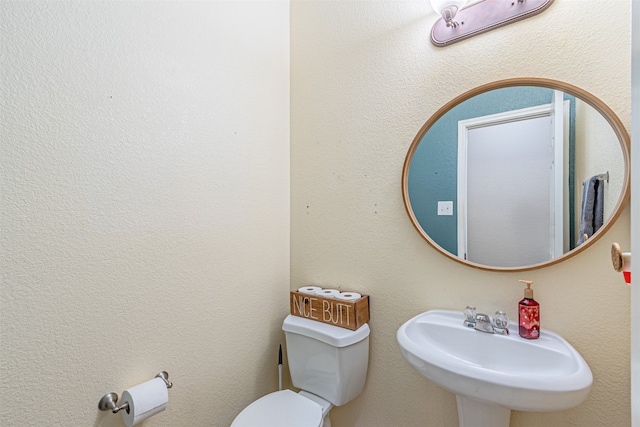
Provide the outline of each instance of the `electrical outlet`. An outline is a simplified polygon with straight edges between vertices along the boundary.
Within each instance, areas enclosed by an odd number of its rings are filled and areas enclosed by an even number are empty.
[[[453,201],[438,201],[438,215],[453,215]]]

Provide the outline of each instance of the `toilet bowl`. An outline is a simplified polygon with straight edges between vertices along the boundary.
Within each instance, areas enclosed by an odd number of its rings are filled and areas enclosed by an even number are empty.
[[[329,427],[323,426],[324,418],[323,409],[321,405],[301,395],[290,390],[284,390],[271,393],[257,400],[243,410],[234,420],[231,427]]]
[[[245,408],[234,420],[231,427],[331,427],[329,412],[333,406],[342,406],[355,398],[362,392],[366,378],[368,363],[369,341],[369,326],[365,324],[355,331],[295,316],[290,315],[285,318],[283,325],[287,347],[287,355],[289,368],[293,385],[301,390],[297,393],[287,390],[274,392],[260,398]]]

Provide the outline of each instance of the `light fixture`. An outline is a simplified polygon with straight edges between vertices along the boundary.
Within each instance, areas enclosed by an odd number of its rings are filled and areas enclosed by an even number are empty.
[[[491,30],[512,23],[537,15],[547,9],[554,0],[481,0],[464,7],[468,0],[430,0],[431,6],[442,16],[433,26],[431,33],[432,43],[437,46],[446,46],[456,42]]]
[[[462,9],[467,2],[467,0],[430,0],[431,5],[435,11],[440,14],[447,27],[456,27],[459,25],[457,21],[453,20],[459,10]]]

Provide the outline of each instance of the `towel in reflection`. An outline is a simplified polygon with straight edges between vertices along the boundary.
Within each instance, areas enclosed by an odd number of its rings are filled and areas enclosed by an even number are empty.
[[[591,237],[603,225],[604,213],[604,186],[602,181],[596,175],[584,181],[583,186],[583,192],[580,222],[578,245],[584,243],[585,237]]]

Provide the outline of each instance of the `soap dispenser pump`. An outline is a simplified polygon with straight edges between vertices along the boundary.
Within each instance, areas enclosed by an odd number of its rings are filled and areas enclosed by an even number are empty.
[[[538,302],[534,300],[533,291],[531,288],[532,281],[520,280],[520,282],[524,283],[528,286],[524,291],[524,299],[521,300],[518,305],[519,323],[519,335],[524,338],[529,339],[537,339],[540,335],[540,306]]]

